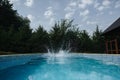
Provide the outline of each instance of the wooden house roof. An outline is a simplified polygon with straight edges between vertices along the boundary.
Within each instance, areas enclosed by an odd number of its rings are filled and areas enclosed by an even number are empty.
[[[119,28],[119,30],[120,30],[120,18],[118,18],[117,20],[105,30],[103,33],[103,35],[106,35],[106,34],[112,33],[112,32],[117,32],[115,30]],[[117,31],[118,31],[118,30]],[[120,32],[120,31],[119,32]]]

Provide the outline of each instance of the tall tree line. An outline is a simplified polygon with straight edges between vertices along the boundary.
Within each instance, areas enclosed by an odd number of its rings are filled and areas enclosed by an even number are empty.
[[[69,48],[71,52],[94,52],[98,53],[99,52],[103,53],[105,48],[104,47],[104,38],[102,35],[101,37],[102,31],[100,30],[99,29],[97,25],[95,32],[94,30],[93,35],[89,35],[89,33],[85,30],[80,30],[74,25],[73,24],[73,20],[64,20],[64,19],[54,24],[49,32],[48,32],[40,25],[34,32],[30,27],[30,21],[27,17],[23,17],[18,14],[16,10],[13,9],[13,4],[12,4],[7,0],[0,0],[0,51],[10,52],[23,53],[39,52],[44,53],[48,51],[48,49],[56,53],[57,52],[61,49],[64,50],[68,50]]]

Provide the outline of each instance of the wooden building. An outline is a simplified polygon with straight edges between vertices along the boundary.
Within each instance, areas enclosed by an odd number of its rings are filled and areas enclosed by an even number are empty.
[[[106,49],[106,53],[110,53],[113,54],[111,53],[119,54],[120,52],[120,18],[119,18],[111,25],[103,32],[103,36],[105,36],[105,41]]]

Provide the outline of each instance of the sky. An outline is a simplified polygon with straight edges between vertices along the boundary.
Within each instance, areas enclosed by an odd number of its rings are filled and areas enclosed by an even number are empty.
[[[20,15],[24,17],[28,17],[31,22],[30,25],[33,30],[37,29],[39,26],[40,25],[41,25],[48,31],[53,27],[54,23],[61,20],[62,19],[67,19],[74,20],[73,24],[77,25],[77,28],[78,26],[80,30],[87,30],[89,34],[96,30],[96,26],[97,24],[102,31],[103,31],[108,27],[116,20],[120,17],[120,0],[9,0],[11,4],[12,2],[13,4],[13,9],[17,10]]]

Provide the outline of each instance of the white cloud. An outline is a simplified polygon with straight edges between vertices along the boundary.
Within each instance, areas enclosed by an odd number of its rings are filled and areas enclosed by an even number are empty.
[[[106,7],[103,6],[99,6],[97,9],[100,11],[101,11]]]
[[[54,16],[54,14],[52,8],[53,7],[48,7],[46,11],[45,10],[44,15],[46,18],[50,18]]]
[[[65,19],[69,19],[72,18],[73,14],[74,16],[74,12],[70,12],[65,14]]]
[[[87,25],[94,25],[98,23],[94,21],[87,21],[87,23],[86,21]]]
[[[99,7],[100,3],[96,2],[94,4],[94,8],[95,8]]]
[[[76,3],[78,2],[70,2],[67,6],[67,8],[66,6],[64,10],[67,11],[75,11],[78,4]]]
[[[120,6],[120,0],[118,0],[115,4],[115,8],[119,8]]]
[[[103,1],[100,6],[100,3],[96,2],[94,4],[94,8],[95,8],[99,11],[101,11],[110,7],[111,2],[108,0],[103,0]]]
[[[77,6],[77,2],[71,2],[69,5],[73,7]]]
[[[102,3],[103,6],[109,6],[111,2],[108,0],[104,0]]]
[[[87,5],[89,5],[93,3],[93,0],[81,0],[81,1],[78,5],[79,8],[84,9],[85,9]]]
[[[87,16],[89,14],[89,10],[85,9],[87,10],[85,10],[82,12],[80,12],[80,16]]]
[[[33,15],[29,14],[28,13],[27,18],[32,22],[33,21],[35,17]]]
[[[74,11],[74,9],[72,7],[68,6],[63,10],[68,11]]]
[[[51,7],[48,7],[46,11],[44,13],[45,18],[49,20],[49,25],[53,25],[55,21],[55,16],[54,18],[55,13],[53,11],[53,7],[49,6]]]
[[[50,18],[49,24],[52,25],[55,23],[55,19],[54,18]]]
[[[83,4],[88,4],[88,5],[93,3],[93,0],[81,0]]]
[[[82,4],[77,5],[80,7],[78,8],[85,9],[86,7],[86,5],[81,3]]]
[[[64,10],[68,12],[65,14],[65,19],[69,19],[73,17],[74,14],[77,9],[77,6],[78,4],[75,0],[74,2],[70,2]]]
[[[27,7],[31,7],[33,5],[34,1],[35,0],[26,0],[26,2],[24,3]]]
[[[53,12],[50,10],[49,10],[45,12],[44,15],[47,19],[48,18],[52,16],[53,16]]]

